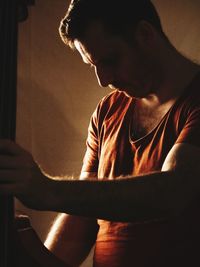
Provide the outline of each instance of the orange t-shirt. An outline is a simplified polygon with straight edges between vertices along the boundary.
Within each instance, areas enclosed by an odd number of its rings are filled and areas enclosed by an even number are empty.
[[[182,95],[164,116],[155,128],[154,128],[145,136],[137,140],[133,140],[130,135],[130,122],[134,111],[135,99],[127,97],[124,93],[116,91],[112,92],[101,100],[91,119],[88,131],[87,148],[83,163],[82,171],[93,172],[98,172],[98,179],[114,179],[119,176],[137,175],[161,170],[164,161],[169,151],[175,143],[188,143],[200,147],[200,74],[198,74],[186,89]],[[164,267],[195,266],[200,265],[200,260],[198,254],[200,235],[200,199],[180,216],[176,218],[163,219],[140,222],[127,223],[98,220],[100,228],[97,238],[94,256],[94,267]]]

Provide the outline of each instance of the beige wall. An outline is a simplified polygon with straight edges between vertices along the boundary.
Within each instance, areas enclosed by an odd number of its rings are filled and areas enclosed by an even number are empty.
[[[79,175],[80,170],[84,153],[88,122],[92,111],[94,110],[96,104],[107,90],[98,87],[94,74],[81,61],[77,53],[72,51],[61,42],[58,32],[58,28],[61,16],[64,16],[69,1],[63,0],[37,0],[34,7],[29,8],[29,19],[21,24],[19,30],[19,51],[18,84],[18,101],[17,124],[17,141],[24,147],[33,153],[35,158],[46,172],[51,175]],[[39,224],[37,223],[38,217],[38,212],[33,211],[29,211],[33,224],[38,231],[42,239],[46,236],[46,221],[48,225],[52,221],[43,213],[39,214]],[[54,216],[53,212],[50,217]],[[41,222],[41,215],[43,219]]]
[[[83,64],[76,52],[73,52],[60,41],[57,30],[60,19],[63,15],[68,5],[69,1],[65,0],[36,0],[36,6],[29,8],[29,20],[20,24],[19,35],[18,101],[17,126],[17,141],[25,148],[31,152],[44,170],[51,175],[78,175],[80,170],[85,147],[85,140],[87,132],[87,128],[90,116],[100,98],[109,91],[107,89],[103,89],[98,86],[94,75],[88,67]],[[200,61],[200,0],[154,0],[155,3],[160,13],[164,28],[169,37],[178,50],[195,60]],[[17,202],[17,209],[22,210],[28,213],[34,227],[43,241],[51,223],[56,213],[38,212],[26,209]]]

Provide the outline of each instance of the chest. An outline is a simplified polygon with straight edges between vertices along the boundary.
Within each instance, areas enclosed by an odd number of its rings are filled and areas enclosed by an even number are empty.
[[[132,139],[136,140],[146,135],[152,131],[162,120],[167,114],[172,105],[172,103],[161,106],[159,106],[155,108],[151,108],[144,106],[136,106],[133,111],[130,124],[130,134]]]
[[[131,106],[127,113],[123,117],[120,112],[114,117],[116,118],[104,121],[100,134],[100,145],[99,164],[98,177],[117,177],[123,175],[129,175],[131,174],[136,175],[153,171],[160,170],[164,160],[168,152],[171,148],[177,136],[176,128],[174,124],[172,123],[174,115],[166,109],[163,109],[161,113],[157,110],[153,112],[141,112],[137,113],[138,117],[138,121],[133,114],[134,109]],[[139,127],[133,129],[136,130],[137,137],[131,138],[130,131],[133,130],[132,125],[129,125],[132,119],[134,124],[134,118],[137,123],[134,127],[137,125]],[[148,131],[152,132],[144,137],[144,136]],[[165,127],[170,123],[171,127]],[[152,129],[159,124],[154,130]],[[145,138],[138,138],[143,137]]]

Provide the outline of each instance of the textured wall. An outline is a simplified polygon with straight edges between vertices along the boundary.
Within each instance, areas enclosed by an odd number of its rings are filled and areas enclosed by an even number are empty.
[[[87,128],[90,116],[100,98],[107,93],[109,89],[103,89],[98,86],[94,74],[82,63],[78,54],[65,47],[59,38],[57,28],[58,28],[60,19],[64,14],[69,1],[63,0],[36,0],[36,6],[29,8],[30,14],[28,21],[20,24],[19,39],[18,96],[17,133],[17,140],[21,145],[32,153],[43,169],[51,175],[78,175],[80,170],[85,147],[85,140],[87,132]],[[165,31],[177,49],[195,61],[200,61],[200,0],[153,0],[159,10]],[[54,217],[57,213],[43,212],[38,212],[26,209],[17,202],[17,208],[28,213],[34,227],[43,241]],[[91,264],[87,263],[83,266],[88,266]]]

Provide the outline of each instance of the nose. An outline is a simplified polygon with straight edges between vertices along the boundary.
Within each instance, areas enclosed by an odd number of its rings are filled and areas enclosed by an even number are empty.
[[[96,66],[95,68],[95,72],[98,82],[101,87],[106,87],[110,84],[112,84],[113,78],[113,74],[111,70],[105,69],[101,67]]]

